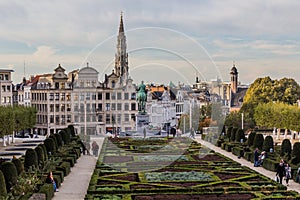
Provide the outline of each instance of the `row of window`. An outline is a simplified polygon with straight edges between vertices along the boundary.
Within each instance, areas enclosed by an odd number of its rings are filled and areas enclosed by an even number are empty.
[[[11,92],[11,85],[2,85],[2,87],[1,91],[4,92]]]
[[[2,104],[11,103],[11,97],[3,97],[2,96],[1,101]]]
[[[112,124],[116,123],[119,124],[123,121],[124,122],[128,122],[135,119],[135,114],[123,113],[125,114],[120,113],[118,114],[106,114],[105,116],[101,114],[97,115],[99,116],[93,115],[86,115],[86,122],[96,122],[96,121],[100,122],[104,122],[104,116],[105,118],[105,123],[108,124]],[[75,115],[74,118],[74,122],[77,123],[81,123],[85,122],[85,118],[84,115]]]
[[[7,80],[8,82],[9,78],[9,75],[7,74],[0,74],[0,81],[3,80]]]

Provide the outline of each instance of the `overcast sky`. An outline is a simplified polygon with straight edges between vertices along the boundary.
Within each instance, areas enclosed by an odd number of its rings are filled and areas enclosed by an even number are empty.
[[[228,81],[230,70],[234,62],[239,72],[239,80],[244,84],[252,83],[256,78],[269,76],[273,79],[279,79],[285,77],[294,78],[299,84],[300,80],[300,0],[252,0],[248,1],[228,0],[195,0],[191,1],[173,0],[132,0],[106,1],[102,0],[42,1],[11,1],[0,0],[0,68],[9,68],[14,70],[13,77],[14,83],[21,82],[24,72],[25,61],[25,77],[35,74],[50,73],[60,64],[65,68],[67,72],[84,67],[88,61],[89,65],[99,71],[99,80],[102,81],[105,73],[110,73],[113,68],[116,45],[116,41],[121,11],[123,11],[125,32],[127,39],[127,48],[129,56],[130,75],[136,83],[142,80],[147,82],[168,83],[172,80],[176,84],[180,82],[193,83],[196,75],[202,80],[220,78],[224,81]]]

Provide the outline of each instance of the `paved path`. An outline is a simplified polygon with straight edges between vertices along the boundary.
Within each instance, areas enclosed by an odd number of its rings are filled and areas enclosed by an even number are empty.
[[[244,166],[245,166],[256,171],[261,174],[274,180],[275,178],[276,173],[265,169],[266,168],[260,167],[254,167],[252,163],[248,161],[243,158],[238,159],[236,155],[232,154],[232,153],[222,149],[208,142],[201,139],[201,136],[196,136],[195,140],[205,146],[237,162]],[[299,194],[300,192],[300,184],[293,181],[294,180],[289,180],[289,186],[287,186],[287,190],[293,190],[298,192]],[[283,184],[286,185],[284,180],[283,179]]]
[[[59,192],[56,192],[54,197],[53,200],[83,200],[86,194],[89,184],[91,176],[94,170],[97,159],[97,158],[91,155],[82,155],[77,161],[77,162],[74,167],[71,168],[71,173],[67,176],[64,179],[64,181],[59,189]],[[100,138],[95,138],[91,139],[97,142],[101,149],[104,139],[104,137]]]

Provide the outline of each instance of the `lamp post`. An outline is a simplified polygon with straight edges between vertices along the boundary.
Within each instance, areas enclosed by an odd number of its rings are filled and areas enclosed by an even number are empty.
[[[241,113],[241,118],[242,126],[241,124],[242,127],[242,131],[244,128],[244,113]]]
[[[86,99],[84,102],[84,135],[87,135],[87,119],[86,106]]]

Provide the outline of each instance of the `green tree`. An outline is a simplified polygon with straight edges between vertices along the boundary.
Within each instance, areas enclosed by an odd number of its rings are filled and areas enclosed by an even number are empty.
[[[253,146],[254,148],[258,148],[258,149],[262,150],[263,145],[264,141],[264,138],[262,134],[255,134],[254,141],[253,142]]]
[[[248,137],[247,144],[249,147],[253,146],[255,135],[256,137],[256,132],[255,131],[251,131]]]
[[[272,136],[266,136],[266,137],[263,143],[263,149],[262,147],[263,151],[270,152],[271,147],[273,149],[274,149],[274,145],[273,138]]]
[[[284,139],[282,142],[281,147],[281,151],[280,155],[282,156],[286,156],[288,160],[289,160],[292,150],[292,146],[290,140],[288,139]]]
[[[11,106],[0,106],[0,137],[3,137],[7,135],[11,135],[13,133],[14,127],[14,119],[13,110]],[[5,142],[4,139],[3,142]]]
[[[0,199],[6,199],[7,193],[6,185],[5,180],[5,178],[1,170],[0,171]]]
[[[300,142],[295,142],[293,146],[292,155],[292,163],[296,165],[299,163],[300,163]]]

